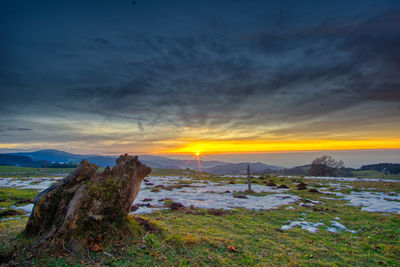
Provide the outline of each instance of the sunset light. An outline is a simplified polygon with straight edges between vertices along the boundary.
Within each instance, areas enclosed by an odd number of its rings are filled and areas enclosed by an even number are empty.
[[[160,266],[291,266],[375,266],[400,265],[400,196],[400,0],[274,1],[256,0],[194,1],[180,0],[66,1],[0,0],[0,208],[1,266],[67,265]]]
[[[324,150],[344,150],[367,149],[392,149],[400,147],[400,138],[392,138],[392,139],[352,140],[299,140],[295,141],[263,140],[250,140],[252,141],[241,140],[223,141],[207,140],[199,142],[193,140],[193,142],[188,141],[187,143],[182,146],[178,146],[165,152],[180,154],[191,154],[193,150],[193,147],[200,148],[208,154],[231,153],[246,153],[253,152],[257,153],[262,152],[291,151]],[[200,152],[194,152],[197,157],[200,155]]]

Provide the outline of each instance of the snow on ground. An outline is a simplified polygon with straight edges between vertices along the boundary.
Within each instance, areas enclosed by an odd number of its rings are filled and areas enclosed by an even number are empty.
[[[316,223],[311,222],[307,222],[304,218],[300,218],[300,220],[289,222],[291,223],[287,225],[283,225],[280,230],[286,231],[284,230],[289,230],[297,226],[301,227],[301,229],[308,231],[311,233],[315,233],[319,231],[321,229],[324,229],[328,231],[333,233],[337,233],[340,231],[345,231],[353,233],[356,233],[356,231],[347,229],[344,225],[340,223],[335,221],[331,221],[331,226],[327,227],[324,223],[320,222]],[[339,220],[341,219],[339,218],[335,218]],[[323,228],[319,227],[324,226]]]
[[[14,220],[18,220],[22,218],[20,217],[10,217],[8,218],[0,218],[0,221]]]
[[[380,182],[380,181],[387,182],[400,182],[400,180],[382,179],[363,178],[351,177],[329,177],[305,176],[304,179],[308,179],[327,180],[345,181],[350,182],[357,181],[361,181]],[[289,178],[298,178],[300,177],[287,177]],[[288,176],[280,176],[282,177],[286,177]]]
[[[152,192],[148,190],[149,186],[144,186],[139,192],[134,204],[141,203],[144,199],[151,199],[153,200],[144,202],[156,207],[156,209],[160,209],[164,203],[157,201],[166,198],[172,199],[173,201],[181,203],[185,206],[193,206],[201,208],[231,209],[235,207],[240,207],[250,209],[269,209],[278,208],[279,206],[291,204],[301,199],[299,197],[289,194],[284,194],[289,189],[275,189],[267,186],[259,185],[252,185],[252,190],[256,192],[265,192],[272,193],[265,196],[258,196],[246,195],[247,198],[233,198],[233,192],[243,192],[247,190],[247,184],[223,184],[210,182],[208,183],[199,183],[197,180],[196,183],[190,184],[190,187],[184,187],[180,189],[168,190],[161,189],[160,192]],[[151,177],[147,179],[155,185],[164,184],[167,180],[170,184],[172,179],[165,178]],[[150,212],[151,208],[147,207],[141,207],[132,213],[145,213]],[[159,183],[160,178],[164,183]]]
[[[352,230],[348,230],[344,225],[340,223],[335,221],[331,221],[333,227],[329,227],[328,226],[327,231],[331,232],[336,233],[342,230],[347,231],[352,233],[356,233],[356,231]]]
[[[41,178],[33,177],[25,177],[20,179],[16,178],[0,178],[0,187],[9,187],[23,189],[34,189],[43,190],[60,180],[64,178],[62,177],[39,177]]]
[[[319,230],[318,227],[324,225],[323,223],[315,223],[304,221],[294,221],[287,225],[283,225],[281,228],[281,230],[289,230],[293,228],[293,227],[300,226],[301,228],[301,229],[309,231],[311,233],[315,233]]]
[[[252,189],[256,192],[267,192],[268,194],[264,196],[258,196],[246,195],[247,198],[234,198],[234,192],[243,192],[247,190],[247,184],[232,184],[224,182],[213,182],[205,180],[193,179],[189,177],[169,176],[162,177],[156,176],[150,176],[143,182],[137,198],[133,204],[149,204],[153,207],[139,207],[134,213],[148,213],[162,209],[163,202],[157,201],[164,198],[169,198],[186,206],[192,205],[199,208],[214,208],[231,209],[237,207],[259,210],[262,209],[273,209],[285,205],[289,205],[300,201],[300,198],[293,194],[288,192],[290,189],[279,189],[258,184],[253,184]],[[357,192],[352,191],[348,194],[335,191],[343,189],[352,189],[353,187],[348,184],[340,184],[340,181],[357,181],[361,180],[370,181],[399,181],[391,180],[365,179],[338,177],[304,177],[311,179],[337,180],[339,183],[329,183],[330,188],[318,188],[322,193],[329,194],[334,194],[341,199],[348,200],[350,205],[361,206],[361,210],[372,212],[392,212],[400,214],[400,194],[396,193],[368,192],[369,191]],[[8,187],[24,189],[36,189],[41,190],[45,189],[64,177],[58,176],[49,176],[47,177],[0,178],[0,187]],[[184,187],[167,190],[160,188],[160,192],[151,192],[151,189],[158,185],[161,186],[181,185]],[[22,207],[26,212],[30,212],[32,208],[31,204]],[[308,202],[303,205],[321,204],[317,202]],[[153,200],[144,202],[145,198]],[[326,199],[335,199],[323,196]],[[186,187],[186,181],[189,187]]]
[[[32,210],[34,205],[32,204],[27,204],[29,205],[21,206],[17,206],[19,207],[13,206],[11,206],[11,208],[18,209],[22,210],[28,213],[31,213]]]
[[[376,212],[391,212],[400,214],[400,194],[395,194],[395,196],[386,194],[382,192],[370,192],[364,191],[366,192],[351,192],[350,195],[337,192],[333,192],[338,196],[343,197],[344,200],[350,201],[349,205],[358,206],[362,206],[361,211]]]

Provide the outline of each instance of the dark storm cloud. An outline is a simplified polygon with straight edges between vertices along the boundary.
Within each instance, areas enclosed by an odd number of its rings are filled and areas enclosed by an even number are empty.
[[[338,40],[338,51],[349,52],[349,61],[352,71],[348,71],[348,82],[347,87],[355,96],[359,97],[364,101],[373,100],[390,101],[400,101],[400,79],[398,74],[400,70],[400,52],[398,48],[400,44],[400,9],[394,9],[374,16],[364,21],[352,21],[338,22],[318,26],[308,32],[329,40]]]
[[[101,0],[98,5],[88,2],[40,4],[29,11],[30,5],[6,1],[2,22],[9,28],[0,30],[0,35],[7,41],[0,44],[0,76],[2,116],[11,119],[27,115],[41,117],[67,117],[75,115],[84,120],[98,116],[105,120],[127,121],[136,124],[141,133],[149,126],[161,125],[223,127],[230,129],[281,122],[297,122],[323,118],[336,112],[378,101],[391,117],[399,111],[384,103],[400,103],[400,83],[398,75],[400,68],[400,11],[398,3],[376,1],[367,8],[358,10],[360,3],[356,1],[336,2],[324,6],[318,1],[307,1],[302,4],[277,1],[267,4],[257,0],[252,5],[247,1],[222,2],[202,1],[202,5],[178,1],[139,1],[133,6],[123,1],[115,5]]]
[[[109,41],[105,39],[101,38],[97,38],[93,39],[93,42],[99,43],[100,44],[105,45],[109,44]]]

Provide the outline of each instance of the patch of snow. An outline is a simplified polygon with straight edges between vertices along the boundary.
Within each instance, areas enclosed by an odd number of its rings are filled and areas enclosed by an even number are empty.
[[[323,196],[321,197],[320,198],[332,200],[338,200],[336,198],[326,197]]]
[[[336,233],[342,230],[353,233],[356,233],[356,231],[347,229],[344,225],[340,223],[335,221],[331,221],[331,222],[333,226],[334,227],[329,227],[328,226],[327,231],[331,232]]]
[[[195,183],[188,187],[184,187],[180,189],[166,190],[160,188],[160,192],[152,192],[149,190],[142,190],[162,184],[166,185],[179,184],[177,181],[170,181],[178,178],[171,179],[170,177],[145,177],[152,185],[146,185],[140,190],[134,204],[141,203],[145,199],[153,199],[153,201],[145,201],[153,206],[161,208],[163,203],[158,201],[158,199],[169,198],[176,202],[182,203],[185,206],[194,206],[200,208],[215,208],[230,209],[238,207],[257,210],[278,208],[279,206],[292,204],[300,200],[299,197],[289,194],[283,194],[289,189],[276,189],[266,186],[256,184],[252,186],[253,191],[260,192],[267,192],[272,194],[264,196],[258,196],[246,195],[247,198],[234,198],[232,192],[243,192],[247,190],[247,184],[225,184],[209,182],[210,183],[199,183],[199,180],[191,180]],[[148,209],[139,209],[134,213],[141,213],[141,211],[148,211]]]
[[[132,212],[129,213],[132,214],[142,214],[151,213],[158,210],[164,209],[165,208],[157,207],[150,207],[142,206],[144,207],[140,207],[136,210]]]
[[[27,204],[29,205],[21,206],[12,206],[12,208],[22,210],[28,213],[31,213],[32,210],[34,205],[32,204]]]
[[[22,189],[36,189],[41,190],[46,189],[50,186],[57,182],[57,181],[61,179],[55,179],[59,177],[45,177],[35,178],[25,177],[20,179],[10,178],[0,178],[0,187],[8,187]]]
[[[281,230],[288,230],[294,228],[292,227],[300,226],[301,228],[301,229],[309,231],[311,233],[315,233],[319,230],[318,227],[324,225],[323,223],[315,223],[304,221],[294,221],[287,225],[283,225],[281,228]]]
[[[346,200],[350,200],[350,205],[357,206],[362,206],[361,211],[376,212],[391,212],[400,214],[400,194],[395,195],[397,196],[388,195],[382,192],[351,192],[351,194],[349,195],[337,193],[337,195],[342,196]]]
[[[350,182],[357,181],[364,181],[379,182],[383,181],[384,182],[400,182],[400,180],[382,179],[363,178],[349,177],[328,177],[310,176],[305,176],[304,179],[310,179],[327,180],[346,181]],[[295,178],[293,177],[287,177],[290,178]],[[297,176],[296,178],[298,178]]]
[[[20,217],[12,217],[10,218],[1,218],[0,221],[13,220],[18,220],[22,218]]]
[[[306,221],[302,218],[298,219],[300,220],[292,221],[293,222],[287,221],[291,223],[287,225],[283,225],[280,230],[289,230],[293,228],[294,227],[299,226],[302,228],[301,229],[309,231],[311,233],[315,233],[319,231],[319,227],[321,226],[325,226],[325,224],[320,222],[319,223],[315,223]],[[342,230],[347,232],[356,233],[356,231],[347,229],[344,225],[340,223],[335,221],[331,221],[332,227],[327,227],[326,230],[333,233],[337,233]]]

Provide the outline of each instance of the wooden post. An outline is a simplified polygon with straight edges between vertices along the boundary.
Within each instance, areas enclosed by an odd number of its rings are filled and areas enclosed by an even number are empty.
[[[248,185],[248,191],[251,191],[251,187],[250,172],[250,165],[247,165],[247,171]]]

